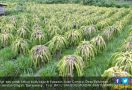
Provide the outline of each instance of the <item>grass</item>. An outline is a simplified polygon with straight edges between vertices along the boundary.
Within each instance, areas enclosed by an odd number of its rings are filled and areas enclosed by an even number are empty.
[[[20,74],[23,73],[32,73],[33,71],[32,72],[32,67],[31,58],[30,60],[29,56],[21,56],[17,58],[15,62],[19,69]]]
[[[57,66],[58,61],[54,60],[55,61],[51,61],[50,63],[43,67],[34,74],[34,76],[39,76],[46,77],[50,77],[50,76],[54,77],[58,76],[58,75],[57,71],[58,73],[57,69],[56,64]]]
[[[0,64],[3,60],[4,62],[9,60],[13,58],[14,54],[12,51],[13,50],[9,47],[7,47],[0,50]]]
[[[0,67],[0,77],[5,76],[13,76],[17,75],[17,68],[14,62],[10,61],[7,61],[7,62],[0,65],[1,69]]]

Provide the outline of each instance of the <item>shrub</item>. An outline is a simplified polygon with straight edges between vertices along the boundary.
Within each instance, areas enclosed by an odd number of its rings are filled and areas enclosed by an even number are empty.
[[[17,30],[17,35],[21,37],[22,38],[28,38],[30,31],[24,26],[22,27]]]
[[[80,32],[76,30],[77,31],[71,30],[65,33],[67,34],[65,34],[67,41],[68,39],[68,44],[71,46],[75,46],[79,44],[79,43],[82,39],[82,36]]]
[[[93,36],[94,36],[97,31],[96,27],[94,26],[82,26],[81,29],[82,35],[83,33],[84,38],[89,39]]]
[[[47,29],[48,36],[49,34],[49,39],[53,37],[58,34],[61,34],[62,33],[61,29],[57,26],[49,26],[48,31]]]
[[[118,31],[115,27],[111,26],[108,27],[104,29],[106,30],[103,31],[103,35],[104,39],[109,41],[110,40],[118,33]]]
[[[64,49],[67,45],[67,41],[64,37],[60,35],[58,35],[54,36],[49,42],[49,45],[48,46],[50,50],[53,54],[57,54],[56,55],[59,59],[62,49]]]
[[[13,39],[13,35],[9,33],[3,32],[5,33],[0,33],[0,47],[5,47],[10,45]]]
[[[89,44],[91,43],[87,41],[83,41],[83,43],[82,41],[78,47],[77,46],[76,54],[82,57],[84,61],[85,60],[87,63],[87,60],[91,60],[94,56],[95,58],[95,55],[97,52],[96,48],[91,44]]]
[[[132,52],[130,51],[125,51],[127,52],[123,52],[115,53],[117,54],[113,55],[112,60],[112,66],[117,66],[123,70],[127,71],[132,73]]]
[[[106,69],[102,75],[104,77],[126,77],[131,76],[128,72],[124,71],[118,67],[113,67],[109,68],[107,71]]]
[[[75,70],[78,76],[82,76],[83,74],[84,63],[82,58],[80,56],[74,55],[66,55],[68,56],[64,56],[59,62],[57,66],[58,66],[60,76],[62,76],[66,77],[64,76],[69,77],[73,77],[74,76],[74,72]]]
[[[15,55],[19,54],[23,54],[24,55],[28,53],[29,49],[29,45],[27,41],[22,38],[17,38],[12,44],[12,51],[14,51]]]
[[[99,35],[97,36],[93,38],[92,38],[90,42],[95,46],[98,52],[102,52],[106,47],[106,44],[102,36]]]
[[[35,30],[37,31],[33,31],[33,33],[31,35],[31,40],[34,46],[34,44],[44,44],[46,42],[47,38],[46,39],[46,34],[44,33],[40,30]]]
[[[49,62],[51,58],[51,54],[48,48],[49,47],[47,47],[43,45],[39,45],[35,46],[31,49],[30,54],[31,54],[32,62],[35,67],[39,67],[44,66],[42,65]]]
[[[87,5],[92,5],[103,6],[110,7],[115,6],[115,0],[82,0],[82,4]]]

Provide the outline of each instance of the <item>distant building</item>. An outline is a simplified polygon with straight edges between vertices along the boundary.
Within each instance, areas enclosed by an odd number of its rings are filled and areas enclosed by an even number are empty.
[[[0,15],[4,15],[5,13],[5,6],[8,6],[6,5],[0,4]]]

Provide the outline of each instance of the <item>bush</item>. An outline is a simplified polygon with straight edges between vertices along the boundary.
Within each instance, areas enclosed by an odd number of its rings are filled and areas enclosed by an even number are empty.
[[[82,4],[83,3],[85,5],[91,5],[104,6],[109,7],[114,6],[115,0],[83,0]]]
[[[41,3],[52,4],[55,3],[79,3],[81,1],[79,0],[31,0],[38,3]]]
[[[117,4],[119,3],[115,0],[82,0],[82,4],[85,5],[90,5],[101,6],[110,7],[114,7],[121,8],[122,7],[129,8],[129,5],[125,4]]]

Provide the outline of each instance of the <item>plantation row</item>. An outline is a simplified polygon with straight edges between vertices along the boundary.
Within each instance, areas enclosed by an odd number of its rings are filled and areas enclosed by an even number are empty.
[[[60,67],[60,74],[62,74],[62,76],[69,76],[67,75],[73,76],[73,68],[75,67],[73,67],[75,64],[76,69],[79,69],[79,70],[76,71],[78,71],[78,75],[80,75],[84,72],[81,72],[84,70],[82,70],[84,66],[87,66],[84,63],[88,64],[90,62],[87,60],[91,60],[91,58],[95,57],[96,54],[102,52],[104,48],[106,48],[107,47],[106,42],[108,40],[109,40],[113,37],[115,36],[113,35],[117,35],[117,33],[121,32],[120,29],[121,31],[124,27],[124,26],[128,24],[129,20],[132,17],[125,16],[127,17],[123,18],[124,19],[119,22],[122,24],[115,25],[118,27],[110,26],[108,27],[107,30],[109,33],[104,33],[102,34],[104,35],[100,36],[99,35],[93,38],[89,41],[82,41],[82,43],[80,43],[80,44],[77,48],[76,52],[74,53],[82,57],[81,63],[78,56],[78,60],[76,55],[76,59],[75,60],[75,56],[71,56],[71,55],[66,57],[66,56],[61,60],[58,66]],[[107,36],[106,41],[105,41],[102,36],[106,36]],[[79,65],[80,67],[80,69],[78,67]],[[103,32],[106,32],[106,28],[105,31]],[[69,66],[69,68],[66,67]],[[77,62],[72,62],[75,61]]]
[[[120,47],[121,50],[117,52],[113,55],[111,60],[112,62],[110,64],[112,67],[105,71],[102,76],[113,77],[117,76],[120,77],[126,77],[131,76],[132,72],[132,65],[131,67],[132,63],[132,43],[131,45],[132,41],[132,33],[131,31],[128,37],[125,41],[121,48]]]
[[[7,76],[27,74],[33,74],[42,68],[44,68],[49,63],[53,61],[53,59],[57,59],[57,65],[54,67],[57,67],[57,73],[61,76],[82,76],[86,66],[88,66],[92,60],[97,54],[102,52],[107,47],[107,43],[113,38],[122,32],[124,27],[129,23],[132,16],[132,11],[129,9],[104,8],[92,7],[84,7],[78,8],[70,6],[68,7],[62,7],[61,5],[57,6],[53,6],[48,5],[35,7],[35,4],[27,8],[24,14],[16,16],[11,16],[7,17],[5,16],[1,17],[0,32],[0,68],[1,66],[0,72],[0,76]],[[71,52],[74,54],[67,55],[63,57],[62,56],[64,50],[70,49],[71,48],[76,48],[75,52]],[[37,11],[34,11],[34,7],[35,9]],[[30,14],[25,13],[27,12]]]

